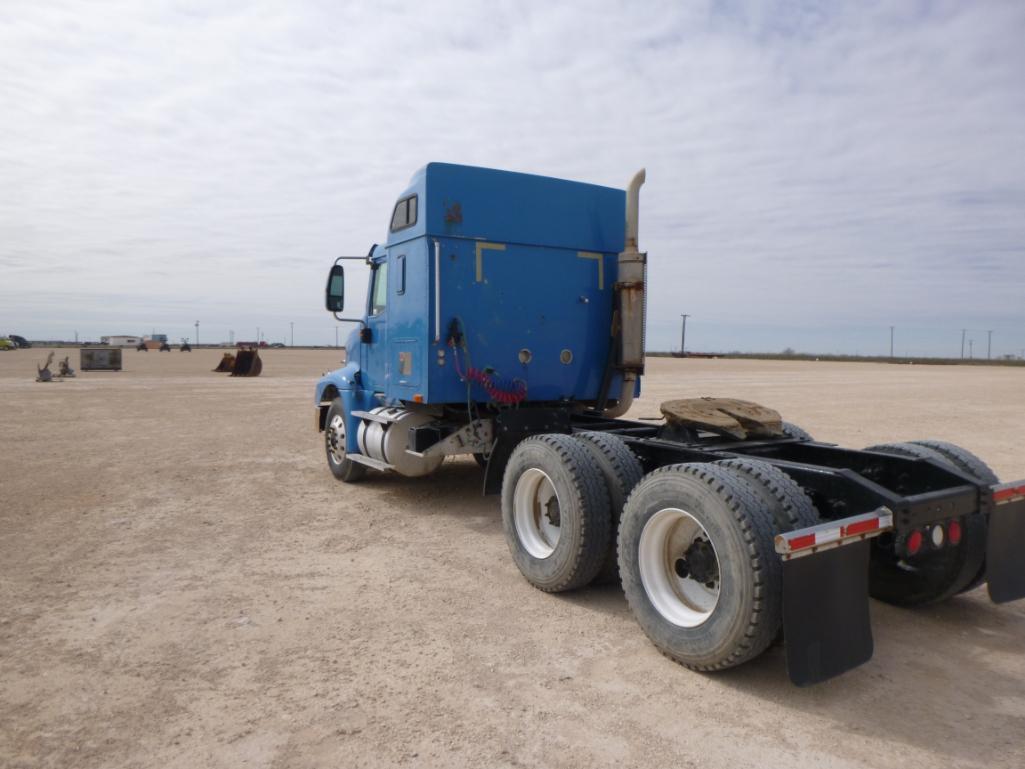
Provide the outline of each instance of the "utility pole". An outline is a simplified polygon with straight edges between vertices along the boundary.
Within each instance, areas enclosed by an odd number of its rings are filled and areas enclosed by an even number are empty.
[[[75,334],[75,343],[78,344],[79,340],[78,333],[76,329]]]
[[[973,357],[973,339],[969,339],[968,341],[969,345],[969,359],[971,360]]]
[[[230,330],[229,333],[229,342],[230,346],[234,347],[234,337],[235,333],[234,330]]]
[[[290,322],[290,346],[294,347],[294,322]]]
[[[196,342],[197,348],[199,345],[199,327],[200,323],[197,319],[197,321],[195,321],[196,335]]]
[[[681,314],[682,321],[681,336],[681,352],[680,350],[681,357],[685,357],[685,340],[686,326],[687,318],[691,316],[688,314]]]
[[[894,326],[890,324],[890,358],[892,359],[894,356]]]
[[[962,329],[961,352],[961,358],[963,361],[965,354],[966,329]]]
[[[339,347],[339,340],[338,336],[339,332],[339,328],[336,324],[335,333],[335,348]]]
[[[987,359],[991,359],[991,345],[993,330],[987,330],[988,337],[987,350]]]
[[[259,344],[261,335],[260,331],[260,327],[257,327],[257,338],[256,340],[258,346]]]

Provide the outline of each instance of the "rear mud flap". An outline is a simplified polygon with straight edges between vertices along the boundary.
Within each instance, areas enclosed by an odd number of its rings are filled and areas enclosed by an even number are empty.
[[[869,611],[869,585],[870,539],[893,529],[893,512],[885,506],[875,511],[777,535],[774,547],[783,560],[783,625],[788,673],[793,683],[799,686],[808,686],[839,675],[868,661],[874,652]]]
[[[870,542],[863,540],[803,557],[787,559],[783,565],[783,616],[787,670],[791,681],[798,686],[808,686],[839,675],[864,663],[872,657],[874,649],[869,612],[868,578]]]
[[[1003,603],[1025,597],[1025,565],[1021,555],[1025,547],[1025,482],[1019,481],[1014,483],[995,487],[993,493],[994,506],[989,522],[986,562],[986,572],[989,596],[994,603]]]

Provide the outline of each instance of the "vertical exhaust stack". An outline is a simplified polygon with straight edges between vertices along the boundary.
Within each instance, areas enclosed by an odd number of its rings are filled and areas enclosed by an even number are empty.
[[[638,376],[643,373],[644,361],[645,300],[645,276],[646,254],[638,250],[639,215],[639,192],[647,176],[644,168],[634,175],[627,189],[626,226],[624,251],[619,254],[616,288],[619,336],[616,367],[623,373],[623,388],[617,403],[604,411],[606,416],[617,417],[625,413],[631,406]]]

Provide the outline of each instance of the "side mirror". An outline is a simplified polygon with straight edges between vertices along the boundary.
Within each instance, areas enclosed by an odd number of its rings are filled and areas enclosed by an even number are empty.
[[[344,307],[344,269],[340,264],[336,264],[331,267],[326,288],[326,309],[331,312],[337,313],[342,311]]]

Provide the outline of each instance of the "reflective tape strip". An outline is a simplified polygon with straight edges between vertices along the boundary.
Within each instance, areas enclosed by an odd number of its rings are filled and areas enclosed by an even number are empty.
[[[776,552],[786,559],[800,556],[866,539],[890,531],[893,525],[893,512],[884,506],[872,512],[777,535],[774,541]]]
[[[993,486],[992,488],[993,500],[995,504],[1002,504],[1014,501],[1025,497],[1025,481],[1015,481],[1015,482]]]

